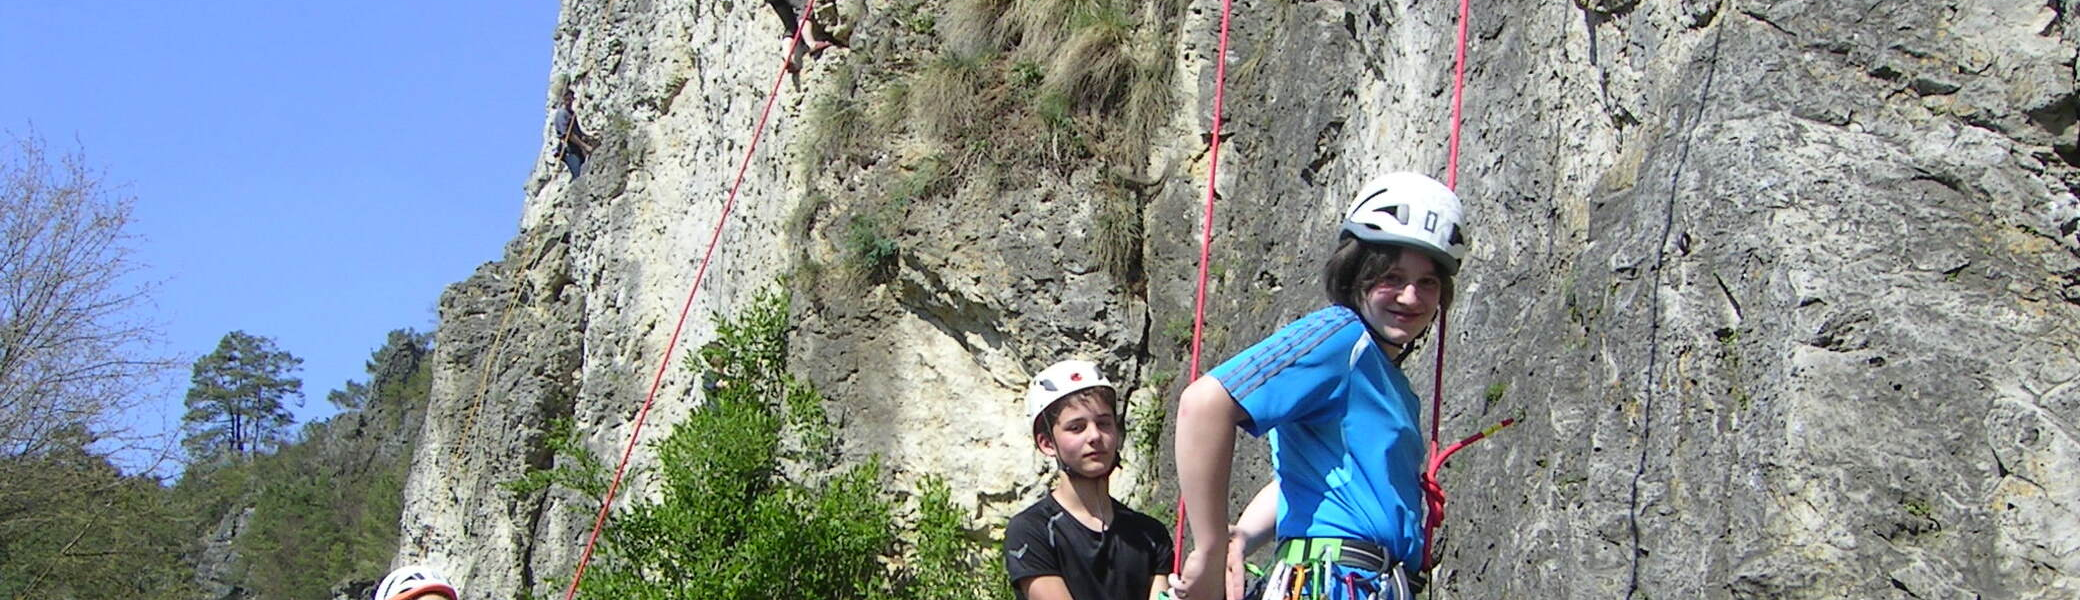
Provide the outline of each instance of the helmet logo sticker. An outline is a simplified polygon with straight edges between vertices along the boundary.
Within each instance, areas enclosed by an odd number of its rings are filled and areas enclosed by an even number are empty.
[[[1080,382],[1083,378],[1082,373],[1072,373],[1070,376],[1070,380],[1073,382]]]
[[[1427,212],[1424,225],[1424,230],[1431,232],[1435,232],[1438,224],[1439,216],[1436,212]]]

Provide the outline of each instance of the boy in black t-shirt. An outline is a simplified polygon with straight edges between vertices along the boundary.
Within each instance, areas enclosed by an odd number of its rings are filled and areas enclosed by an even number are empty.
[[[1118,393],[1090,361],[1062,361],[1040,372],[1025,396],[1038,450],[1054,460],[1063,473],[1048,495],[1010,519],[1005,541],[1005,560],[1010,581],[1019,600],[1154,600],[1167,586],[1165,576],[1171,572],[1173,548],[1163,523],[1134,511],[1109,496],[1109,477],[1118,465],[1121,434]]]

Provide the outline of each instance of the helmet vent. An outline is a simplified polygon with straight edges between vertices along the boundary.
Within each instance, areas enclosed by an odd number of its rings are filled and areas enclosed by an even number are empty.
[[[1405,205],[1397,205],[1382,206],[1374,211],[1384,213],[1394,218],[1398,222],[1404,225],[1408,224],[1408,217]]]

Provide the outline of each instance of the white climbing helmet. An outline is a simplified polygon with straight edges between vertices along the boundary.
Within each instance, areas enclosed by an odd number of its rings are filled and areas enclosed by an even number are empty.
[[[1464,218],[1461,202],[1454,192],[1432,178],[1412,172],[1394,172],[1377,177],[1361,188],[1355,200],[1345,212],[1342,231],[1363,241],[1412,247],[1431,255],[1445,275],[1456,274],[1468,247],[1462,228]]]
[[[402,600],[422,598],[437,593],[448,600],[459,600],[459,594],[453,585],[437,571],[429,567],[412,565],[399,568],[393,571],[384,578],[375,590],[374,600]]]
[[[1036,375],[1026,392],[1026,403],[1030,420],[1037,421],[1045,410],[1060,399],[1076,392],[1095,387],[1117,388],[1098,371],[1095,363],[1082,360],[1065,360],[1049,366]]]

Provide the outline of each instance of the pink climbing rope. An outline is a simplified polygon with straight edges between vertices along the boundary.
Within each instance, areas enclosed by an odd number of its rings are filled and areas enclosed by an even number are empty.
[[[1424,492],[1425,516],[1423,527],[1423,569],[1434,567],[1436,562],[1433,552],[1434,530],[1444,521],[1445,495],[1437,475],[1443,463],[1439,447],[1442,416],[1442,393],[1447,333],[1447,316],[1441,309],[1438,318],[1436,359],[1432,392],[1431,430],[1428,451],[1431,460],[1419,477],[1419,485]],[[1455,40],[1454,77],[1448,139],[1448,159],[1446,171],[1446,186],[1456,191],[1460,147],[1465,65],[1467,54],[1467,35],[1470,18],[1470,0],[1460,0]]]
[[[766,128],[781,85],[788,71],[787,59],[783,59],[783,64],[775,78],[745,154],[726,197],[697,270],[642,406],[636,416],[633,430],[608,487],[564,598],[570,600],[575,598],[599,536],[607,520],[613,501],[665,374],[668,369],[691,308],[737,198],[750,162]],[[789,42],[786,56],[791,58],[801,39],[801,32],[809,28],[808,20],[814,9],[814,0],[807,0],[799,24]]]
[[[1440,450],[1440,426],[1442,418],[1442,395],[1447,335],[1447,315],[1441,311],[1438,316],[1436,362],[1434,370],[1431,433],[1428,447],[1430,460],[1419,481],[1425,495],[1423,569],[1433,568],[1436,564],[1433,545],[1434,531],[1443,522],[1446,499],[1438,474],[1450,456],[1467,446],[1514,424],[1517,419],[1509,418]],[[1470,0],[1460,0],[1456,36],[1453,91],[1449,128],[1446,185],[1456,192],[1459,163],[1468,36],[1470,17]]]
[[[1191,382],[1201,374],[1200,370],[1210,258],[1213,235],[1217,177],[1219,164],[1224,101],[1224,87],[1232,5],[1232,0],[1222,0],[1216,61],[1209,158],[1209,171],[1204,199],[1202,233],[1195,297],[1194,317],[1189,362],[1189,376],[1184,381]],[[1177,507],[1172,573],[1181,573],[1186,512],[1184,500],[1180,493]]]

